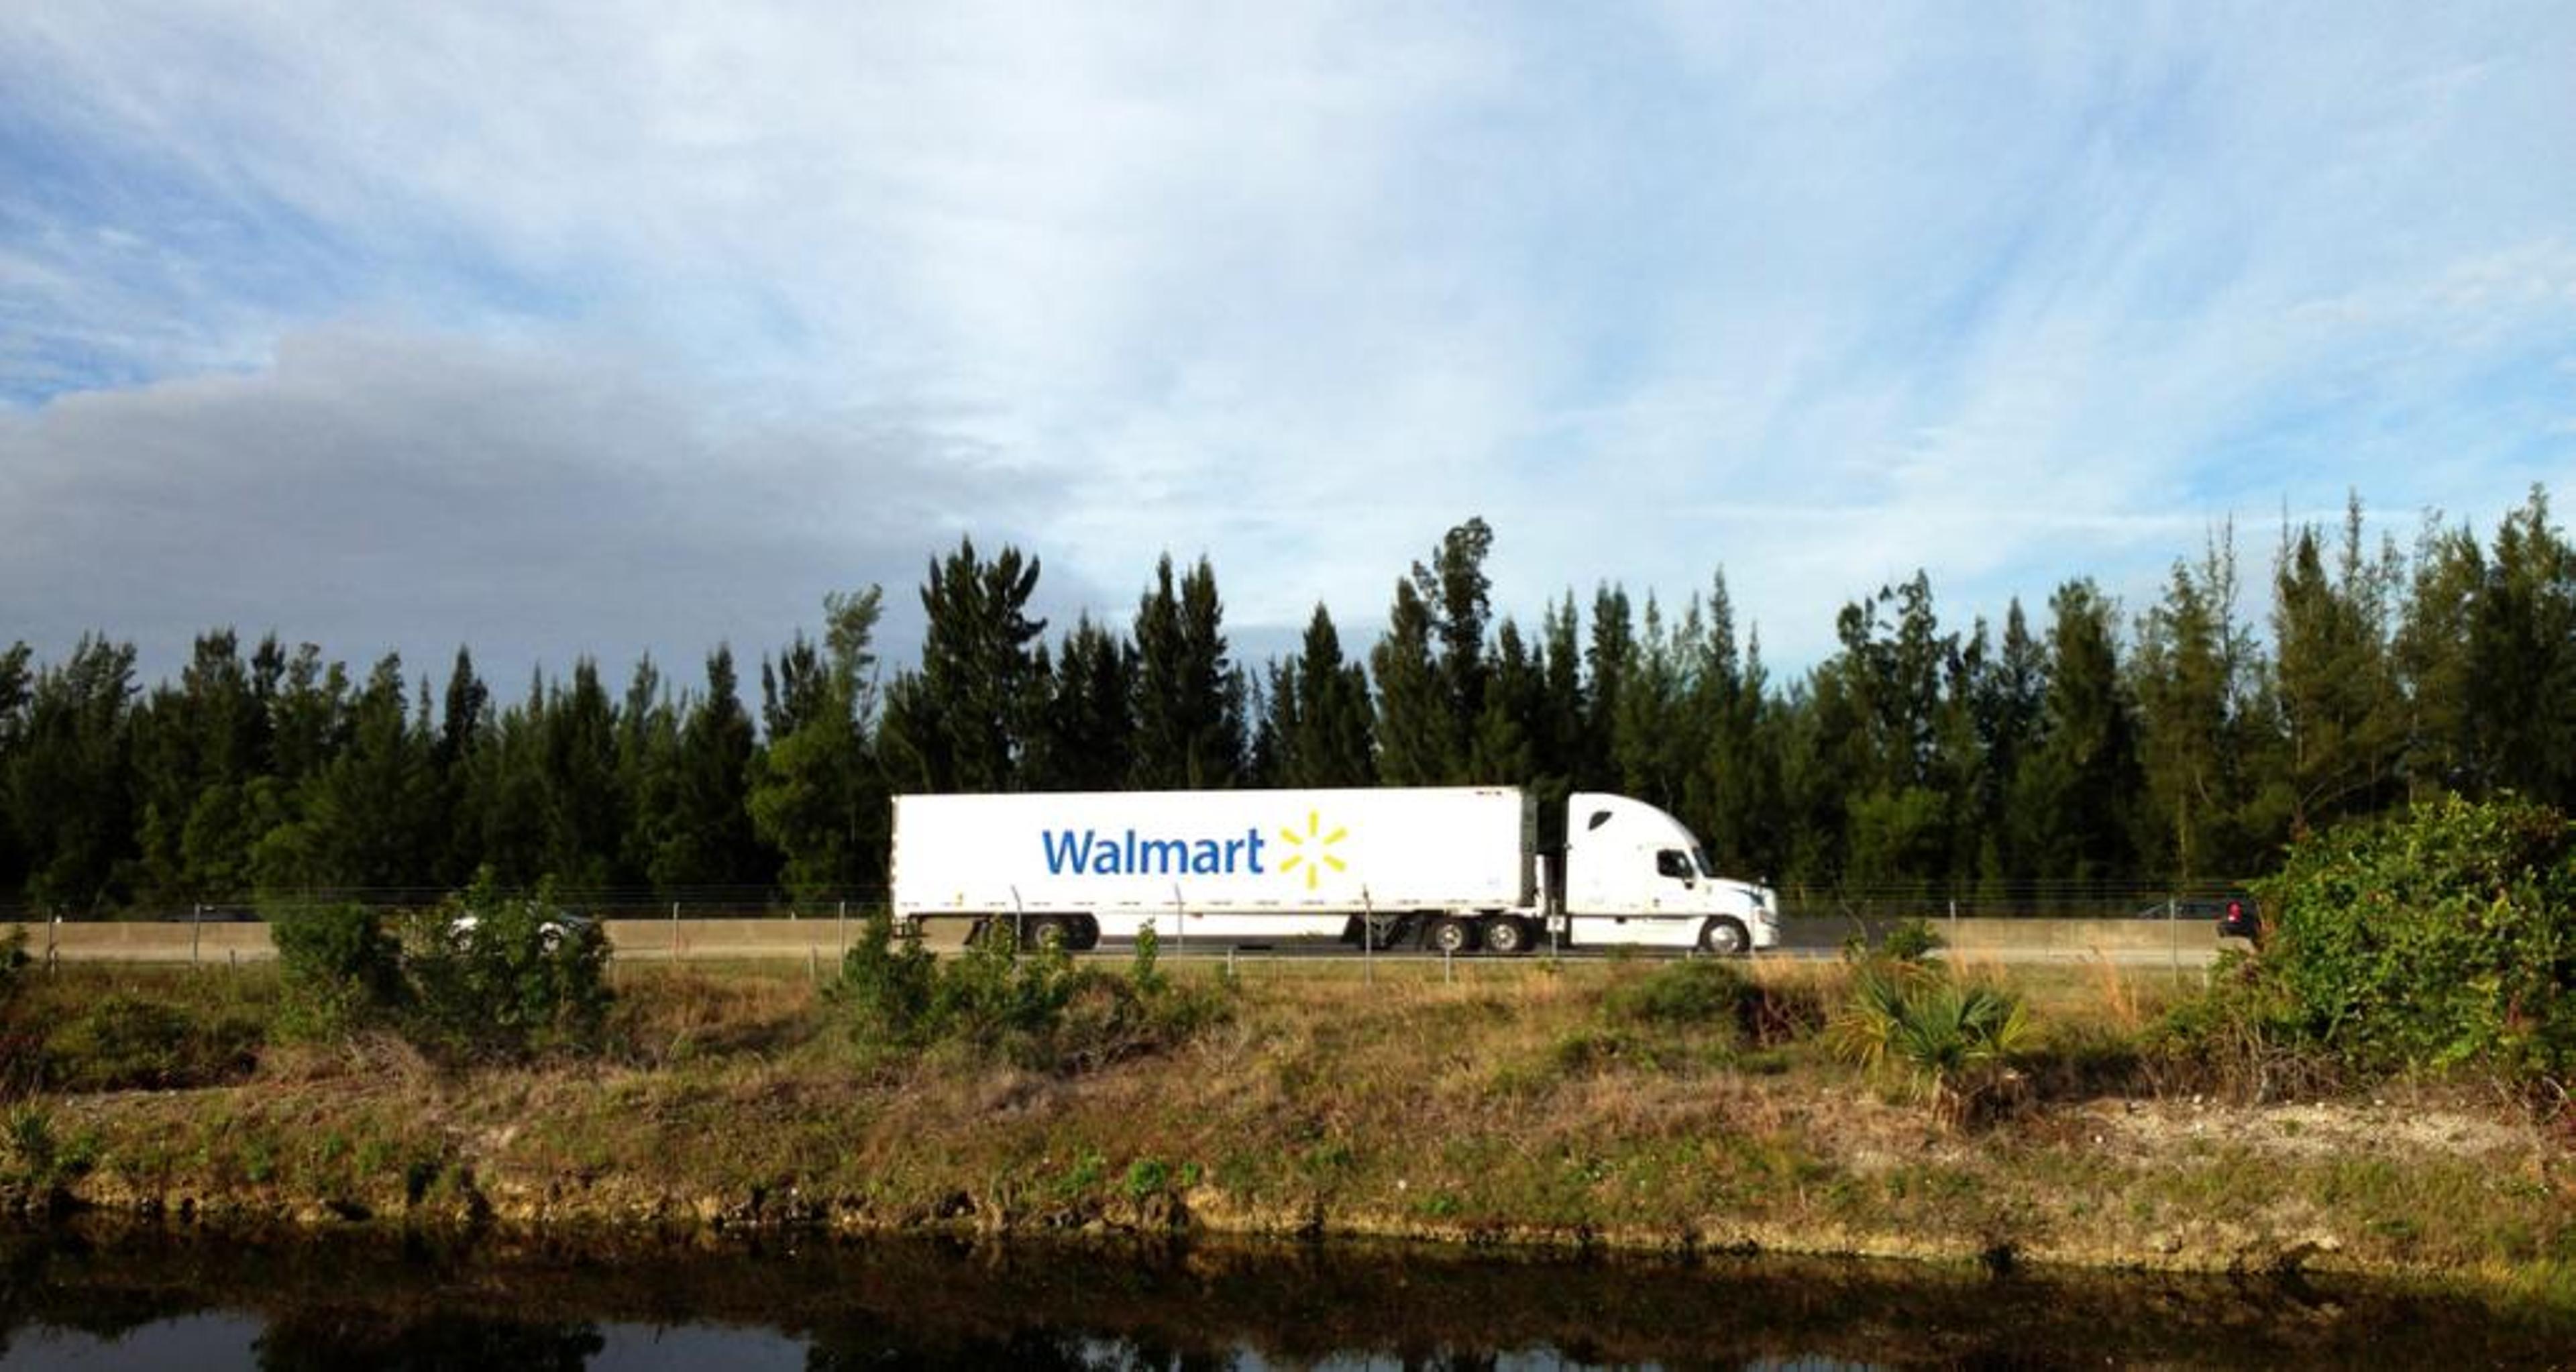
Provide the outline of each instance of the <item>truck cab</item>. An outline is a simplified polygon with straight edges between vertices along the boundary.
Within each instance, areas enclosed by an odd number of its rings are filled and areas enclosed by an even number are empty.
[[[1569,798],[1560,915],[1563,933],[1576,945],[1614,943],[1696,948],[1724,956],[1775,946],[1779,940],[1777,900],[1768,887],[1721,877],[1698,839],[1678,820],[1653,805],[1605,793],[1575,793]]]

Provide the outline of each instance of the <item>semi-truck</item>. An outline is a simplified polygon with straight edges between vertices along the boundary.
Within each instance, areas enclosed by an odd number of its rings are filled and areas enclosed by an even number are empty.
[[[900,927],[917,935],[932,921],[965,921],[967,938],[1006,937],[1083,949],[1150,930],[1168,947],[1339,941],[1457,953],[1519,954],[1536,947],[1649,946],[1740,956],[1778,944],[1778,901],[1766,885],[1723,877],[1683,823],[1646,802],[1580,791],[1566,800],[1562,845],[1541,846],[1538,799],[1515,787],[1382,788],[901,795],[894,800],[892,911]]]

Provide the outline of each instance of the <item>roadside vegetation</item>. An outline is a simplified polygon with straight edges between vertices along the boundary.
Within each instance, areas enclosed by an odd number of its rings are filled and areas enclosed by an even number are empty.
[[[388,929],[350,912],[280,928],[281,963],[253,970],[14,969],[0,978],[0,1184],[24,1206],[91,1205],[218,1218],[451,1225],[586,1223],[669,1231],[733,1225],[1417,1235],[1465,1242],[1862,1252],[2209,1267],[2348,1265],[2470,1276],[2576,1300],[2576,1135],[2566,1103],[2576,848],[2563,818],[2521,803],[2440,804],[2303,843],[2262,895],[2275,923],[2264,951],[2189,977],[2102,964],[2002,970],[1952,955],[1929,929],[1900,929],[1833,962],[1384,960],[1372,965],[1167,963],[1149,941],[1121,961],[991,943],[935,959],[878,919],[863,923],[838,971],[613,967],[543,899],[477,889]]]

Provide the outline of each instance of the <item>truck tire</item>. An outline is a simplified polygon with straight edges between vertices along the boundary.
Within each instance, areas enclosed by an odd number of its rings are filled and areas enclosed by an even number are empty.
[[[1525,951],[1531,941],[1528,926],[1516,917],[1500,916],[1487,921],[1482,932],[1482,944],[1490,952],[1504,956],[1516,955]]]
[[[1733,918],[1720,916],[1709,920],[1704,926],[1699,939],[1700,948],[1711,955],[1725,957],[1747,956],[1751,950],[1750,937],[1744,925]]]
[[[1433,921],[1424,932],[1425,948],[1445,954],[1453,954],[1471,951],[1475,945],[1474,928],[1469,922],[1453,917],[1441,917]]]
[[[1054,946],[1070,950],[1078,944],[1078,937],[1073,920],[1062,916],[1035,916],[1027,918],[1025,925],[1026,947],[1036,949]]]

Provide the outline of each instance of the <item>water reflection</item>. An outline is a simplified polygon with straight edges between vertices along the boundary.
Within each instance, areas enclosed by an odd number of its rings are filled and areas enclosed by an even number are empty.
[[[1974,1271],[1879,1264],[1716,1258],[1695,1262],[1541,1262],[1392,1247],[1197,1246],[1165,1249],[804,1240],[691,1251],[601,1242],[247,1237],[74,1226],[0,1237],[0,1367],[385,1368],[1021,1367],[1038,1369],[1684,1367],[2422,1366],[2533,1366],[2562,1362],[2576,1342],[2571,1314],[2370,1283]]]

